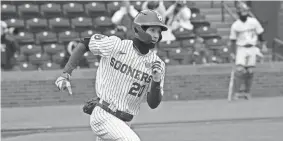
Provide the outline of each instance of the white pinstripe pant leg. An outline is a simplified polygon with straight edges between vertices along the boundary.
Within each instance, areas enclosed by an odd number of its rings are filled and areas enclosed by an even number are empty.
[[[123,121],[119,119],[105,111],[101,108],[97,106],[93,111],[93,112],[90,118],[90,124],[92,129],[94,133],[98,136],[97,141],[102,141],[100,140],[107,141],[140,141],[140,140],[137,134]]]

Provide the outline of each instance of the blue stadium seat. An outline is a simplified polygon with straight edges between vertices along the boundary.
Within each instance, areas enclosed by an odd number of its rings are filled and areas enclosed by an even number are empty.
[[[196,29],[200,27],[206,26],[210,27],[210,23],[207,21],[206,20],[204,15],[197,13],[192,13],[191,19],[190,19],[192,24],[194,25],[194,29]]]
[[[79,36],[77,32],[71,31],[62,31],[64,32],[60,32],[58,35],[58,39],[59,43],[61,43],[65,44],[70,42],[71,41],[80,39],[79,38]]]
[[[80,16],[85,16],[83,4],[78,3],[74,3],[73,2],[65,4],[63,6],[63,11],[64,15],[70,18],[72,18]]]
[[[30,55],[28,58],[30,63],[34,65],[37,65],[38,66],[43,64],[44,62],[49,61],[51,60],[51,56],[50,56],[47,54],[38,53],[36,54]]]
[[[120,38],[121,39],[125,39],[125,33],[122,31],[110,30],[105,31],[103,34],[109,36],[116,36]]]
[[[115,1],[107,3],[107,10],[111,17],[112,17],[115,12],[120,9],[121,5],[121,2],[117,1]]]
[[[173,48],[177,48],[181,47],[180,41],[179,41],[175,40],[177,41],[173,41],[161,42],[159,44],[159,48],[166,51],[169,51]]]
[[[36,36],[37,42],[42,44],[49,43],[56,43],[58,41],[56,33],[49,31],[43,31],[41,32],[36,34]]]
[[[9,4],[3,4],[2,2],[1,15],[1,20],[4,20],[13,18],[17,18],[19,17],[16,9],[16,6]]]
[[[34,19],[30,19],[26,21],[27,27],[28,30],[32,32],[39,32],[45,30],[49,29],[48,28],[48,24],[46,19],[32,18]]]
[[[184,29],[185,28],[180,28],[176,30],[175,30],[172,32],[178,41],[179,40],[188,39],[195,38],[195,35],[193,31]]]
[[[137,11],[141,11],[142,10],[142,6],[144,2],[145,1],[130,1],[130,4],[134,6],[134,7]]]
[[[42,50],[41,46],[37,45],[29,44],[30,45],[25,45],[20,48],[21,52],[21,54],[28,56],[39,53],[43,52],[42,51]]]
[[[20,30],[24,30],[25,28],[24,20],[12,18],[13,19],[9,19],[5,20],[5,21],[9,27],[14,27],[19,29]]]
[[[24,18],[25,19],[33,18],[35,17],[39,17],[40,15],[40,13],[38,5],[26,3],[27,4],[23,4],[18,6],[18,10],[20,17]]]
[[[110,16],[108,12],[107,13],[106,4],[103,2],[92,2],[85,5],[85,10],[88,16],[94,18],[98,17],[99,16]]]
[[[205,41],[205,42],[208,48],[212,49],[216,49],[223,48],[223,46],[226,46],[226,42],[225,44],[224,40],[217,38],[212,38]]]
[[[27,44],[31,44],[35,43],[34,35],[32,33],[28,32],[20,32],[18,36],[16,36],[16,38],[18,41],[18,43],[23,45]]]
[[[61,66],[62,62],[63,64],[66,57],[66,53],[64,52],[59,52],[54,55],[52,55],[52,61],[57,64],[60,64]]]
[[[168,58],[168,52],[162,49],[163,48],[158,48],[158,49],[156,54],[161,58]]]
[[[74,31],[79,31],[79,32],[87,30],[90,30],[94,28],[92,23],[92,19],[91,18],[83,17],[77,17],[75,18],[74,18],[71,20],[72,28],[76,30]]]
[[[109,17],[101,16],[96,18],[95,17],[93,24],[94,22],[95,28],[95,29],[101,32],[102,32],[109,29],[114,29],[114,26],[116,25],[114,25]]]
[[[82,39],[88,37],[90,37],[95,34],[101,34],[101,32],[93,30],[87,30],[80,33],[80,38]]]
[[[54,55],[59,52],[63,52],[65,50],[65,46],[61,44],[57,44],[56,43],[52,44],[47,44],[43,46],[44,52],[50,55]]]
[[[18,63],[20,64],[18,65],[21,71],[34,71],[38,70],[38,67],[37,66],[27,62],[20,62],[22,63]]]
[[[16,60],[16,62],[17,64],[23,62],[27,62],[27,56],[21,53],[22,54],[15,54],[14,56]]]
[[[60,4],[54,3],[47,3],[45,4],[44,4],[40,6],[41,10],[41,15],[42,13],[43,17],[50,18],[61,17],[62,15],[62,10]]]
[[[196,35],[201,37],[205,39],[205,40],[213,38],[219,38],[221,37],[217,34],[217,30],[216,28],[212,28],[207,26],[202,26],[204,27],[200,27],[195,30]]]
[[[69,30],[71,26],[70,27],[70,23],[68,19],[64,18],[56,17],[58,18],[53,18],[49,20],[49,24],[50,28],[51,29],[55,32],[59,32],[67,30]]]
[[[43,70],[56,70],[61,69],[61,66],[59,64],[53,63],[49,61],[45,61],[45,63],[44,61],[42,65],[40,65],[40,68]]]
[[[182,47],[185,48],[193,48],[193,47],[195,43],[195,39],[188,39],[186,40],[182,40],[181,43]]]

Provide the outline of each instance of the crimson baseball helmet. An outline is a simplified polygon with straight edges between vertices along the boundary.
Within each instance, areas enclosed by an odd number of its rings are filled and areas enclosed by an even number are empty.
[[[140,12],[139,12],[135,18],[134,17],[133,26],[133,30],[135,34],[135,37],[142,41],[146,43],[150,43],[152,40],[152,36],[145,32],[145,27],[154,26],[159,26],[161,27],[161,31],[165,31],[168,29],[164,23],[163,22],[162,16],[156,12],[152,10],[144,10]],[[162,38],[162,36],[160,35],[159,42]]]

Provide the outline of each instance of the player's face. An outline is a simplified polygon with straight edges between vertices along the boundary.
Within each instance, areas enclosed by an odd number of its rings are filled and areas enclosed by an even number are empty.
[[[157,43],[161,34],[161,27],[157,26],[152,26],[148,28],[147,27],[146,33],[150,34],[152,38],[153,43]]]

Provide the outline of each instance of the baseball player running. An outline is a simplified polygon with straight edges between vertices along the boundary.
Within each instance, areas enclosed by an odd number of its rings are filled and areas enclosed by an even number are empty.
[[[243,6],[239,8],[237,12],[239,16],[239,19],[235,21],[232,25],[231,29],[230,38],[232,44],[232,48],[235,54],[235,63],[236,65],[235,70],[234,93],[234,99],[238,99],[239,96],[244,96],[248,100],[251,96],[250,91],[254,74],[252,70],[256,65],[257,59],[258,56],[263,58],[263,55],[257,46],[258,42],[258,40],[261,42],[262,48],[266,49],[266,44],[263,39],[262,35],[264,31],[264,30],[261,25],[256,18],[250,17],[249,14],[249,8],[245,6]],[[245,88],[242,94],[241,93],[241,85],[244,84]]]
[[[99,34],[94,34],[89,38],[85,38],[74,50],[60,77],[58,77],[55,83],[60,90],[68,89],[71,95],[70,83],[71,73],[77,67],[77,62],[85,52],[89,51],[96,55],[100,55],[102,57],[97,71],[95,88],[98,98],[94,100],[88,106],[92,107],[89,113],[90,115],[90,124],[93,131],[97,136],[97,141],[103,140],[128,141],[139,141],[140,139],[136,133],[130,128],[130,122],[134,116],[138,114],[144,96],[146,96],[149,107],[153,109],[158,107],[161,101],[163,94],[163,90],[165,71],[165,64],[156,54],[152,49],[162,39],[161,32],[167,30],[167,27],[163,24],[162,17],[156,12],[149,10],[145,10],[138,13],[133,22],[133,30],[135,34],[135,38],[132,40],[122,40],[114,35],[109,37]]]

